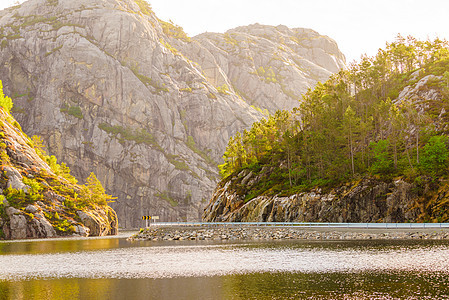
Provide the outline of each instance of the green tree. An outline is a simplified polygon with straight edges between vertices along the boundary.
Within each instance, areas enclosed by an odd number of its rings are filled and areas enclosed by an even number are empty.
[[[392,164],[388,150],[389,146],[389,144],[388,140],[380,140],[377,142],[371,142],[370,145],[371,149],[372,149],[374,161],[371,167],[371,171],[376,174],[385,174],[391,171],[391,164]]]
[[[351,163],[351,168],[352,174],[353,176],[355,172],[354,161],[354,147],[356,135],[356,129],[358,128],[360,121],[353,109],[349,106],[348,106],[345,112],[343,119],[343,129],[345,133],[348,142],[349,152]]]
[[[108,202],[112,202],[112,200],[116,198],[106,194],[105,190],[102,185],[93,172],[89,176],[86,180],[86,184],[82,188],[80,192],[80,196],[85,205],[90,204],[107,205]]]
[[[53,155],[49,156],[45,156],[47,164],[49,165],[51,169],[56,175],[60,175],[60,166],[57,162],[57,158]]]
[[[439,175],[443,173],[447,169],[448,165],[448,161],[449,153],[447,146],[448,142],[448,137],[441,135],[439,136],[433,136],[429,139],[428,143],[424,146],[422,151],[421,158],[420,166],[426,171],[434,175]]]
[[[397,106],[393,105],[390,107],[389,118],[390,124],[391,134],[390,134],[393,146],[393,156],[394,168],[397,169],[398,165],[398,147],[403,139],[404,132],[405,126],[404,127],[405,121],[405,117],[400,111]]]

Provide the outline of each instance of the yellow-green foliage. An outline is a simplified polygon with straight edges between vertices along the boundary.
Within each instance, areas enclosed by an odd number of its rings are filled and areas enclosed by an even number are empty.
[[[262,67],[264,66],[260,66],[256,71],[256,73],[259,77],[263,78],[266,83],[271,82],[275,83],[278,82],[277,77],[273,69],[270,67],[266,70]]]
[[[59,213],[49,216],[49,220],[56,230],[62,233],[68,233],[73,231],[71,223],[66,218],[73,218],[74,211],[83,207],[101,205],[106,205],[113,197],[106,194],[104,188],[92,172],[88,179],[86,185],[77,185],[77,180],[70,174],[70,170],[64,163],[58,164],[56,157],[45,153],[42,137],[34,136],[30,139],[25,136],[27,144],[34,149],[39,157],[46,162],[54,174],[48,174],[45,169],[38,169],[34,167],[24,169],[20,166],[19,168],[24,175],[22,180],[25,185],[29,187],[27,192],[20,190],[9,188],[3,191],[2,199],[7,199],[11,206],[21,209],[37,201],[45,201],[49,200],[44,196],[48,190],[64,197],[64,204],[66,209],[62,209]],[[0,157],[2,165],[14,165],[14,159],[9,157],[6,150],[7,146],[3,140],[8,138],[4,132],[0,132]],[[12,102],[10,98],[4,96],[2,91],[0,83],[1,98],[8,108],[12,107]],[[8,122],[20,129],[20,126],[10,115],[7,120],[1,122]],[[0,173],[0,183],[5,184],[8,179],[5,173]]]
[[[130,69],[140,81],[149,87],[150,86],[154,88],[156,93],[158,94],[162,92],[169,92],[169,90],[164,83],[162,85],[154,81],[150,78],[144,75],[139,73],[138,68],[137,66],[131,66]]]
[[[57,158],[53,155],[49,156],[46,155],[44,156],[45,160],[52,170],[56,175],[61,176],[73,184],[76,184],[77,180],[71,175],[70,176],[70,171],[69,167],[67,167],[65,163],[58,164],[57,162]]]
[[[224,85],[217,87],[217,91],[221,94],[227,95],[227,93],[228,95],[230,91],[228,86],[226,84],[222,84]]]
[[[69,106],[65,104],[60,110],[62,112],[67,113],[67,114],[75,117],[79,119],[83,119],[83,115],[80,107],[78,106]]]
[[[216,95],[212,93],[208,93],[207,96],[210,100],[211,99],[216,100],[217,98],[217,96]]]
[[[62,235],[66,235],[71,233],[75,231],[75,229],[73,225],[66,219],[59,216],[58,212],[53,213],[44,211],[44,215],[46,218],[51,224],[57,232],[58,234]]]
[[[143,143],[152,146],[161,151],[162,149],[152,134],[145,130],[146,129],[135,130],[117,125],[113,126],[106,123],[100,123],[98,126],[100,129],[114,136],[120,143],[124,143],[126,141],[133,141],[138,144]]]
[[[161,38],[160,40],[159,40],[161,44],[163,44],[166,49],[170,50],[173,54],[177,56],[181,56],[181,55],[178,50],[171,45],[167,42]]]
[[[46,57],[54,53],[59,50],[64,46],[62,45],[59,46],[46,53],[45,56]]]
[[[235,46],[238,46],[238,41],[229,35],[229,33],[225,33],[224,36],[225,42],[229,44],[231,44]]]
[[[4,108],[8,113],[10,112],[13,106],[12,100],[11,98],[4,95],[3,90],[3,85],[1,79],[0,81],[0,107]]]
[[[187,36],[182,27],[177,25],[173,24],[173,22],[167,22],[160,20],[159,21],[161,24],[164,33],[167,35],[183,41],[186,42],[191,42],[191,38]]]
[[[144,0],[134,0],[134,1],[139,7],[142,13],[146,15],[151,16],[153,13],[152,9],[150,4]]]
[[[39,157],[45,161],[45,155],[46,155],[44,143],[43,139],[40,136],[34,135],[31,137],[31,141],[34,148]]]
[[[102,185],[93,172],[92,172],[86,180],[86,184],[81,188],[80,193],[80,200],[82,204],[90,204],[92,203],[105,206],[108,202],[112,202],[112,200],[116,198],[109,195],[105,193],[105,190]]]
[[[191,87],[186,87],[188,88],[181,88],[180,91],[187,92],[191,93],[193,91]]]
[[[47,0],[47,3],[52,6],[57,6],[59,2],[58,0]]]
[[[263,111],[260,107],[252,105],[251,105],[252,108],[258,111],[264,115],[267,116],[269,116],[269,113],[267,109],[263,109]]]
[[[42,184],[35,179],[24,177],[22,181],[23,181],[24,184],[29,186],[32,189],[29,191],[30,193],[39,194],[43,189],[43,188]]]
[[[6,40],[2,40],[1,45],[0,43],[0,47],[2,50],[8,46],[8,41]]]
[[[32,204],[35,200],[36,201],[41,199],[36,199],[29,194],[26,194],[23,190],[19,190],[11,188],[6,188],[3,192],[10,205],[16,208],[23,208],[27,206],[28,204]]]
[[[175,166],[175,168],[182,171],[186,171],[190,169],[188,165],[183,161],[178,160],[175,158],[179,157],[177,155],[173,155],[167,154],[166,156],[168,160],[171,164]]]

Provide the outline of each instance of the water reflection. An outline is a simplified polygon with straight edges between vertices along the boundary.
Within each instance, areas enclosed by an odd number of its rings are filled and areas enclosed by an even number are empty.
[[[17,254],[28,254],[51,253],[59,253],[83,251],[99,250],[133,246],[130,242],[127,242],[125,238],[131,235],[133,232],[125,232],[120,235],[122,236],[106,237],[74,238],[45,239],[6,241],[0,241],[0,255]]]
[[[186,277],[166,279],[81,279],[39,280],[16,282],[0,282],[0,299],[6,299],[243,299],[381,299],[449,299],[449,284],[448,275],[439,273],[399,272],[374,273],[370,272],[357,273],[259,273],[206,277]]]
[[[180,242],[162,243],[142,242],[132,243],[122,239],[91,239],[87,240],[59,240],[13,243],[0,243],[0,299],[247,299],[296,299],[301,298],[324,299],[345,298],[349,299],[368,298],[419,298],[440,299],[449,298],[449,243],[442,241],[391,241],[307,242],[243,243],[236,244],[224,243],[213,244],[205,242]]]

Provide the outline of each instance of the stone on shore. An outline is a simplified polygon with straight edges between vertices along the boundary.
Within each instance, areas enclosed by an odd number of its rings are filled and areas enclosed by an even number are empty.
[[[401,239],[403,240],[420,239],[449,239],[449,231],[442,229],[430,231],[408,230],[403,230],[395,231],[392,229],[387,232],[382,232],[375,230],[357,231],[328,229],[330,230],[318,230],[289,227],[278,228],[268,227],[259,228],[247,226],[237,228],[233,227],[211,228],[170,228],[158,227],[143,229],[138,233],[129,238],[131,240],[148,240],[157,241],[161,240],[176,241],[190,240],[194,241],[201,240],[290,240],[375,240]]]

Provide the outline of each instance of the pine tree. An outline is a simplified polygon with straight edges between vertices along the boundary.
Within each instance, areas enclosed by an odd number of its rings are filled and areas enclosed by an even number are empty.
[[[86,184],[82,188],[80,192],[80,197],[86,202],[83,204],[90,204],[107,205],[108,202],[112,202],[111,200],[116,198],[105,193],[105,190],[102,185],[93,172],[91,172],[89,176],[86,180]]]

